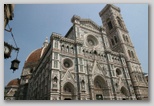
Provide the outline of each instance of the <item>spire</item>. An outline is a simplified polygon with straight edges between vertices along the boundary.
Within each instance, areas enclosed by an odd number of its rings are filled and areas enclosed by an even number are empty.
[[[47,36],[43,44],[43,47],[47,47],[48,45],[48,38]]]

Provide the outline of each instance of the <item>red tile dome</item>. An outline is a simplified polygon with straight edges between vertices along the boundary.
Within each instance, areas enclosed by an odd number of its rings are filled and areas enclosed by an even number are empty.
[[[20,82],[20,80],[21,79],[17,78],[12,80],[7,84],[7,87],[18,86],[19,86]]]
[[[32,67],[32,66],[37,64],[39,60],[42,56],[46,49],[48,45],[48,42],[47,37],[44,43],[43,42],[43,47],[42,47],[31,52],[27,58],[25,62],[25,65],[24,66],[28,67],[26,66],[30,67],[28,66]]]
[[[32,62],[36,62],[40,59],[43,48],[39,48],[39,49],[33,51],[28,57],[26,61],[28,63]]]

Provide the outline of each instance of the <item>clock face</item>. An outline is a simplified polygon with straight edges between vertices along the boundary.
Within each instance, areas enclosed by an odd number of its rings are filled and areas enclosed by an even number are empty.
[[[7,43],[4,42],[4,57],[5,59],[10,57],[12,49],[12,46]]]
[[[4,53],[7,53],[5,54],[9,53],[9,48],[6,46],[4,46]]]

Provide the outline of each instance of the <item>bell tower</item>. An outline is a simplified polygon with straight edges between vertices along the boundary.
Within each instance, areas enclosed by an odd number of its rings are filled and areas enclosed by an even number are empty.
[[[143,75],[143,72],[140,64],[136,53],[133,45],[130,38],[129,33],[126,27],[122,17],[120,13],[120,8],[115,6],[111,4],[107,4],[100,12],[99,14],[102,20],[103,26],[105,27],[108,39],[110,43],[110,46],[112,51],[124,53],[126,57],[126,60],[129,72],[133,85],[134,91],[135,89],[135,94],[137,99],[147,99],[148,97],[148,86],[146,81]]]

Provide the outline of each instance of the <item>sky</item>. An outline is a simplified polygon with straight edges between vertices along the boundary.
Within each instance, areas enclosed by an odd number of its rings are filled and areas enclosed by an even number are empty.
[[[31,52],[43,46],[43,43],[47,36],[49,40],[52,33],[53,32],[55,32],[60,34],[64,36],[72,25],[71,20],[71,19],[73,15],[77,15],[81,17],[82,18],[89,18],[94,21],[94,22],[100,26],[102,25],[101,19],[99,15],[99,12],[103,9],[106,4],[102,4],[98,3],[100,4],[16,4],[14,10],[14,16],[13,20],[9,22],[9,24],[12,29],[12,31],[18,47],[20,48],[18,56],[18,60],[20,60],[19,69],[14,72],[11,69],[10,71],[11,61],[15,59],[16,55],[16,51],[12,51],[11,56],[12,57],[8,59],[4,59],[4,86],[6,86],[10,80],[17,78],[20,78],[21,73],[26,59]],[[132,42],[133,42],[134,47],[144,72],[148,73],[148,18],[148,4],[114,4],[117,6],[121,9],[121,13],[126,26],[129,32],[130,37]],[[14,46],[14,41],[9,32],[4,31],[4,41]],[[8,27],[5,28],[8,29]]]

